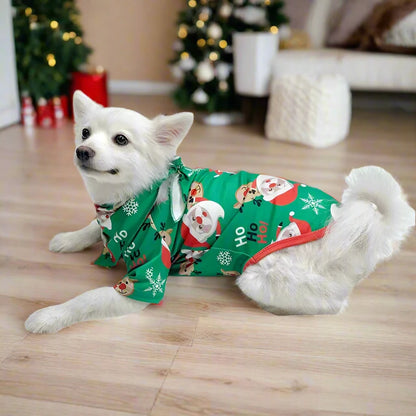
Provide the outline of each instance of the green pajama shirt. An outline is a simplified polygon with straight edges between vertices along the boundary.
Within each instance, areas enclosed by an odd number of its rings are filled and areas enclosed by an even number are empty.
[[[113,287],[124,295],[143,302],[158,303],[162,300],[168,275],[238,276],[250,265],[254,264],[267,255],[280,249],[309,242],[323,237],[327,225],[331,218],[331,206],[339,203],[333,197],[316,188],[281,178],[250,173],[243,171],[236,173],[216,171],[209,169],[191,169],[184,166],[180,158],[172,160],[169,175],[177,175],[170,189],[167,202],[156,204],[156,200],[162,180],[120,206],[96,205],[97,220],[102,230],[104,249],[96,264],[106,267],[114,267],[122,258],[127,266],[127,275]]]

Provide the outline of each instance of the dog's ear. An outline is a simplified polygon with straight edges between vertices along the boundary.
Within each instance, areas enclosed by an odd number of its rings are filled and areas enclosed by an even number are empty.
[[[175,151],[185,137],[192,125],[194,117],[192,113],[188,112],[184,112],[169,116],[159,115],[153,121],[155,128],[155,139],[158,143],[172,147]]]
[[[100,108],[101,106],[91,99],[85,94],[80,90],[76,90],[73,95],[73,111],[75,122],[79,122],[81,120],[86,117],[86,115],[94,109]]]

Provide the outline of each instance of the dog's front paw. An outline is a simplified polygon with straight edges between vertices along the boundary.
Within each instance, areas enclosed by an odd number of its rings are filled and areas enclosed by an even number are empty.
[[[60,233],[54,236],[51,240],[49,244],[49,250],[53,252],[74,252],[83,250],[85,248],[83,243],[78,237],[76,232],[66,232],[64,233]]]
[[[55,305],[57,306],[52,306],[38,310],[31,314],[25,323],[25,327],[27,331],[34,333],[55,333],[71,324],[69,315],[67,311],[59,305]]]

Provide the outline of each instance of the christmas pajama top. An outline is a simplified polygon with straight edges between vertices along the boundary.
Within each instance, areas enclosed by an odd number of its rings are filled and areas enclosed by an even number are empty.
[[[244,172],[233,173],[202,169],[191,169],[184,166],[180,158],[176,158],[171,164],[169,175],[175,175],[167,201],[159,204],[155,203],[162,181],[118,207],[107,205],[96,206],[97,220],[102,230],[104,249],[96,264],[106,267],[114,267],[122,257],[127,267],[127,275],[113,287],[119,292],[140,301],[158,303],[162,300],[168,274],[211,276],[222,275],[238,276],[248,266],[254,264],[267,255],[280,249],[309,242],[323,237],[326,226],[331,218],[331,206],[339,203],[334,198],[320,190],[306,185],[281,178]]]

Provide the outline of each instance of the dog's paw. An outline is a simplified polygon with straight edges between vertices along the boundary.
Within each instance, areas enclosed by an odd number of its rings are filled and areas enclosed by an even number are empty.
[[[66,232],[64,233],[60,233],[54,236],[51,240],[49,244],[49,250],[53,252],[75,252],[83,250],[85,246],[82,241],[80,241],[79,237],[76,232]]]
[[[67,311],[59,305],[55,305],[57,306],[52,306],[38,310],[31,314],[25,323],[25,327],[28,332],[35,333],[55,333],[66,327],[70,325],[70,317]]]

